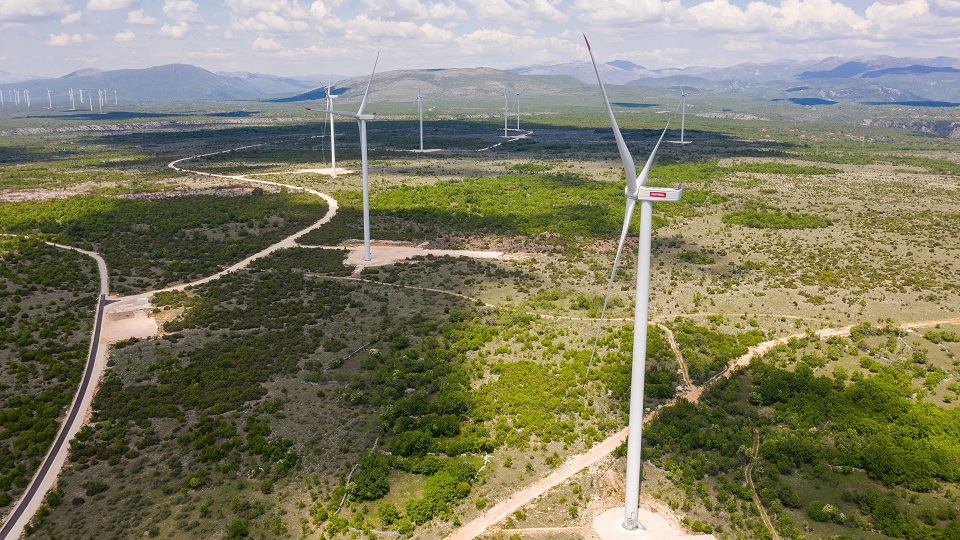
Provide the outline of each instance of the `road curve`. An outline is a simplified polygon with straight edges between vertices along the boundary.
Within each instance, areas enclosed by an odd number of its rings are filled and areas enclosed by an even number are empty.
[[[53,486],[66,460],[69,449],[68,441],[79,431],[83,424],[91,405],[94,391],[106,366],[105,343],[102,347],[100,342],[104,308],[112,302],[107,299],[109,283],[106,264],[103,258],[97,253],[58,244],[51,244],[57,247],[82,253],[95,259],[100,277],[100,293],[93,328],[87,363],[80,384],[67,413],[66,419],[62,422],[54,442],[25,491],[6,517],[6,521],[0,531],[0,540],[15,539],[21,536],[26,525],[40,507],[46,494]]]

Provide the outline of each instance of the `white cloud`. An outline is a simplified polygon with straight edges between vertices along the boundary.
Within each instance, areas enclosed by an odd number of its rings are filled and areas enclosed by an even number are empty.
[[[159,23],[158,19],[152,16],[146,15],[144,9],[128,12],[127,21],[130,24],[151,25]]]
[[[204,22],[199,13],[199,5],[191,0],[165,0],[163,6],[163,11],[166,16],[180,23],[193,22]]]
[[[309,30],[310,11],[298,2],[289,0],[225,0],[225,4],[230,13],[231,27],[236,30],[247,31],[279,33],[292,33],[305,32]]]
[[[94,35],[89,33],[85,34],[71,34],[63,33],[61,34],[50,34],[48,40],[48,45],[53,46],[67,46],[73,44],[78,44],[97,39]]]
[[[686,14],[680,0],[575,0],[573,8],[581,13],[580,18],[589,23],[614,26],[626,26],[641,23],[655,23],[675,21],[683,18]]]
[[[159,31],[159,35],[176,39],[180,39],[185,36],[189,29],[189,25],[185,22],[179,22],[172,25],[168,24],[164,24]]]
[[[133,41],[136,37],[135,33],[127,29],[123,31],[116,34],[114,40],[121,43]]]
[[[132,7],[140,3],[140,0],[90,0],[85,8],[89,11],[101,11],[125,9]]]
[[[281,50],[283,47],[274,38],[270,37],[264,37],[260,36],[254,41],[253,45],[254,49],[264,51],[274,51]]]
[[[70,6],[61,0],[0,0],[0,21],[5,22],[26,22],[35,20],[54,19],[65,16],[70,12]]]
[[[79,21],[83,15],[81,11],[78,11],[67,14],[66,16],[62,17],[60,21],[62,25],[68,25],[73,24]]]
[[[373,10],[377,17],[392,20],[419,20],[430,19],[437,20],[460,19],[466,18],[466,11],[461,8],[452,0],[435,2],[416,0],[363,0],[364,5]]]
[[[360,15],[345,23],[343,30],[348,39],[361,42],[378,41],[385,39],[391,39],[410,40],[419,44],[440,43],[447,43],[455,38],[451,31],[426,23],[419,25],[413,22],[405,21],[391,21],[380,19],[372,19],[364,15]]]

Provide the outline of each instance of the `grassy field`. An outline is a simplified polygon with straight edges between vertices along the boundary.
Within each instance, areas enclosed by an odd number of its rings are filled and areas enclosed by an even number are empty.
[[[429,256],[366,271],[349,281],[340,250],[302,249],[277,252],[249,269],[189,291],[157,297],[164,337],[115,344],[92,426],[83,431],[56,492],[34,528],[34,537],[243,538],[348,537],[382,529],[435,539],[625,425],[636,238],[629,239],[589,378],[587,368],[622,216],[622,170],[600,107],[555,97],[529,101],[528,138],[505,142],[494,103],[438,104],[426,126],[429,154],[411,154],[417,126],[401,104],[383,105],[382,119],[369,125],[373,239],[505,251],[496,261]],[[850,339],[797,339],[707,392],[701,404],[666,408],[648,431],[645,490],[675,510],[693,528],[728,538],[768,538],[742,481],[754,427],[761,430],[761,453],[753,475],[762,501],[785,537],[827,538],[952,537],[957,480],[938,463],[903,478],[866,462],[857,449],[873,443],[836,431],[841,420],[813,421],[794,394],[767,394],[762,382],[809,374],[834,400],[892,379],[897,410],[930,411],[929,433],[955,434],[960,370],[955,325],[900,334],[886,324],[956,317],[960,299],[960,164],[957,141],[858,124],[877,109],[845,107],[840,115],[731,99],[695,104],[696,113],[744,112],[764,120],[687,116],[689,145],[664,145],[652,174],[655,185],[684,185],[682,202],[655,206],[651,315],[674,333],[695,384],[711,378],[751,345],[774,337],[870,322]],[[332,178],[298,171],[329,166],[324,127],[280,106],[245,104],[253,112],[237,124],[211,110],[139,111],[113,131],[50,131],[65,119],[0,117],[0,129],[34,127],[42,132],[0,137],[0,227],[99,250],[109,259],[113,286],[123,294],[208,274],[322,216],[327,207],[306,194],[255,192],[240,180],[197,179],[164,167],[174,159],[254,144],[259,146],[181,162],[184,168],[292,183],[332,194],[341,206],[333,221],[302,239],[305,245],[350,246],[361,236],[358,174]],[[504,528],[569,527],[569,538],[585,537],[594,512],[617,504],[623,456],[574,478],[511,518]],[[624,135],[641,164],[667,118],[673,96],[626,88],[614,100],[653,107],[617,107]],[[661,329],[650,330],[646,407],[654,409],[672,396],[683,379]],[[338,166],[359,170],[356,127],[344,121],[337,129]],[[813,450],[803,463],[781,460],[783,442],[800,440]],[[73,125],[117,123],[119,119],[77,119]],[[3,367],[11,378],[20,361],[10,358]]]

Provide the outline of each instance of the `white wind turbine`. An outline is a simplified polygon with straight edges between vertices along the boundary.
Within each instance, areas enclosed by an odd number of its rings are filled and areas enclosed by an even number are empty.
[[[421,90],[419,81],[418,84],[418,90],[417,99],[419,115],[420,142],[420,150],[421,154],[424,150],[423,139],[423,117],[422,98],[420,90]]]
[[[118,105],[117,91],[115,90],[114,89],[115,105],[115,106]]]
[[[340,111],[329,109],[322,111],[324,114],[345,116],[356,119],[359,125],[362,168],[362,190],[364,237],[364,261],[371,261],[370,241],[369,208],[368,162],[367,153],[366,121],[376,119],[376,114],[367,114],[363,112],[366,105],[368,95],[379,57],[379,52],[359,108],[356,113],[348,111]],[[314,109],[306,108],[312,111]]]
[[[104,98],[105,91],[99,90],[98,89],[99,107],[99,111],[102,115],[103,112],[103,108]]]
[[[52,101],[51,92],[49,88],[47,88],[48,100],[48,110],[52,109]]]
[[[517,129],[519,132],[520,128],[520,96],[523,94],[518,90],[517,92],[516,90],[517,102]]]
[[[641,455],[642,421],[644,409],[643,402],[648,319],[650,276],[650,253],[652,230],[652,202],[678,201],[681,196],[681,185],[674,188],[650,188],[645,185],[658,148],[666,133],[666,127],[637,178],[635,165],[617,124],[588,41],[584,36],[608,113],[619,153],[624,167],[626,179],[626,200],[625,217],[603,309],[604,313],[634,209],[638,200],[641,204],[637,277],[630,397],[626,478],[626,493],[622,527],[628,530],[636,530],[643,527],[638,521],[640,483],[642,466]]]
[[[508,117],[508,105],[507,94],[504,90],[503,94],[504,100],[504,137],[508,137],[508,129],[507,125]]]
[[[2,105],[4,104],[3,93],[2,95],[2,90],[0,90],[0,105]]]
[[[76,110],[75,103],[75,96],[74,92],[72,88],[69,89],[69,94],[71,102],[71,110]]]
[[[26,103],[27,108],[30,108],[31,104],[30,99],[30,94],[29,90],[24,90],[25,101]]]
[[[330,114],[330,136],[331,146],[331,171],[332,177],[336,178],[337,171],[336,167],[335,150],[334,114]],[[332,82],[328,81],[326,93],[326,107],[327,111],[333,111],[333,100],[335,96],[331,93],[332,87]]]
[[[676,144],[689,144],[692,142],[684,139],[685,123],[686,97],[688,95],[681,85],[680,89],[681,91],[681,132],[679,141],[669,141]]]
[[[87,101],[89,105],[89,109],[92,113],[93,109],[92,100],[92,94],[88,89],[87,96]]]
[[[82,87],[79,91],[80,103],[83,104],[84,102],[83,90]]]

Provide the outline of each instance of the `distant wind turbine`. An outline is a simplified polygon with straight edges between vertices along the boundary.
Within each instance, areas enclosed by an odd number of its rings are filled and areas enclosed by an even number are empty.
[[[0,105],[2,105],[4,104],[3,93],[2,95],[2,90],[0,90]]]
[[[99,90],[98,90],[99,106],[99,111],[102,115],[103,112],[104,94],[105,91]]]
[[[30,99],[30,95],[29,90],[24,90],[25,101],[26,103],[27,108],[30,108],[31,104]]]
[[[48,110],[52,109],[52,101],[51,92],[49,88],[47,88],[48,100]]]
[[[82,90],[82,87],[79,91],[80,103],[83,104],[84,104],[83,88]]]
[[[691,141],[684,140],[685,122],[686,98],[687,94],[681,85],[680,89],[681,91],[681,135],[679,141],[669,141],[676,144],[690,144]]]
[[[366,121],[376,119],[376,114],[364,114],[369,91],[379,57],[378,52],[371,75],[359,108],[356,113],[348,111],[340,111],[329,109],[323,111],[324,114],[345,116],[356,119],[359,125],[362,168],[362,192],[364,235],[364,261],[372,261],[370,248],[369,197],[368,166],[366,128]],[[314,109],[306,108],[312,111]]]
[[[635,206],[638,200],[641,204],[636,297],[635,306],[629,418],[624,516],[622,527],[630,531],[643,528],[638,521],[640,484],[642,467],[641,452],[642,427],[644,407],[643,401],[648,321],[652,224],[652,202],[679,201],[682,191],[679,185],[675,188],[650,188],[645,185],[658,148],[666,133],[665,128],[644,166],[638,178],[635,165],[617,124],[589,43],[584,35],[585,40],[607,110],[618,150],[624,167],[626,179],[626,204],[624,220],[601,318],[601,324]]]
[[[20,91],[18,90],[16,90],[16,105],[19,106],[20,104]]]
[[[69,94],[71,102],[71,110],[76,110],[75,103],[75,96],[74,91],[71,87],[69,90]]]
[[[88,99],[87,100],[89,104],[89,109],[92,113],[93,109],[92,100],[92,95],[88,89],[87,95]]]
[[[115,90],[114,89],[115,105],[115,106],[118,105],[117,91]]]
[[[422,98],[420,90],[421,90],[419,81],[418,84],[418,90],[417,99],[419,115],[420,141],[420,152],[424,152],[423,135],[423,117]]]
[[[503,94],[504,100],[504,137],[508,137],[508,129],[507,125],[508,117],[508,105],[507,94],[504,90]]]
[[[520,128],[520,96],[523,94],[519,91],[516,91],[517,101],[517,129],[519,132]]]

